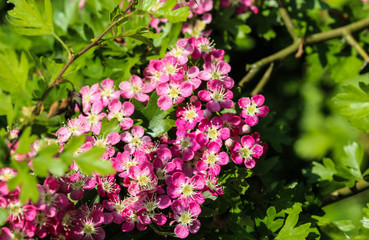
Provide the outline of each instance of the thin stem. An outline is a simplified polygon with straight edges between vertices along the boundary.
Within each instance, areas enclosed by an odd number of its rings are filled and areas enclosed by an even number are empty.
[[[350,33],[348,33],[344,35],[344,36],[348,43],[357,50],[360,55],[362,56],[366,63],[369,63],[369,56],[366,52],[353,37]]]
[[[285,24],[287,30],[289,34],[295,42],[296,41],[298,40],[298,36],[295,34],[294,29],[296,29],[295,25],[294,25],[290,16],[284,4],[283,0],[277,0],[279,10],[282,18]]]
[[[304,45],[311,45],[329,40],[340,37],[344,37],[347,33],[351,33],[359,31],[369,27],[369,18],[365,18],[365,19],[352,23],[348,25],[327,31],[311,35],[305,38]],[[301,40],[302,39],[298,39],[291,44],[287,47],[279,51],[252,64],[251,70],[247,73],[239,83],[239,87],[243,87],[244,84],[252,79],[264,66],[276,61],[281,60],[298,50]],[[247,65],[247,71],[250,65]]]
[[[63,47],[66,51],[68,55],[68,59],[69,59],[73,56],[71,56],[71,51],[67,45],[65,43],[59,36],[54,33],[52,34],[55,38]]]
[[[337,190],[325,196],[322,205],[322,207],[329,205],[344,199],[355,195],[369,189],[369,182],[363,181],[365,180],[360,180],[360,181],[356,183],[354,187],[352,188],[345,187]]]
[[[269,80],[274,67],[274,63],[272,62],[264,74],[262,78],[252,92],[251,95],[252,96],[257,94],[261,91],[268,81]]]

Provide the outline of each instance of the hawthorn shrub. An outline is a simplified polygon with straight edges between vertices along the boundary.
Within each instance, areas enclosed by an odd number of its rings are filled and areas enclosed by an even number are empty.
[[[368,239],[369,231],[368,179],[367,144],[369,105],[368,53],[369,3],[358,0],[238,0],[192,0],[186,1],[154,0],[9,0],[1,3],[0,48],[0,164],[0,239],[160,239],[164,238],[217,239]]]

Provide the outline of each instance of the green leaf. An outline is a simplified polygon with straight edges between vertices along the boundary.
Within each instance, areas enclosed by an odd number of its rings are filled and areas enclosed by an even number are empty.
[[[344,150],[342,154],[336,158],[337,168],[338,171],[342,170],[345,172],[342,175],[347,178],[346,172],[347,172],[352,175],[355,179],[355,180],[359,180],[362,179],[362,176],[360,168],[361,163],[363,159],[364,153],[363,147],[355,142],[352,143],[343,147],[343,151]]]
[[[175,120],[169,118],[168,115],[173,111],[174,111],[173,107],[168,110],[163,111],[159,108],[157,104],[157,99],[160,97],[154,92],[150,97],[150,98],[145,108],[140,102],[134,101],[135,109],[139,111],[140,113],[146,117],[149,123],[148,128],[148,129],[152,131],[148,132],[152,137],[157,137],[168,131],[175,126]]]
[[[16,152],[20,154],[25,154],[31,151],[30,145],[38,138],[34,135],[31,135],[31,127],[27,127],[23,132],[19,140],[18,146],[17,147]]]
[[[282,227],[284,222],[284,219],[278,218],[280,219],[275,219],[277,214],[275,207],[271,206],[273,207],[269,207],[266,212],[267,215],[262,219],[256,219],[256,226],[258,226],[259,227],[261,222],[264,223],[267,228],[274,233]]]
[[[308,236],[310,231],[309,230],[311,223],[308,223],[295,227],[297,223],[299,218],[299,214],[302,210],[301,205],[301,203],[295,203],[292,208],[285,210],[288,214],[288,216],[283,227],[280,231],[275,239],[276,240],[294,239],[295,240],[305,240],[307,236]]]
[[[185,22],[190,13],[189,8],[187,6],[179,8],[172,10],[177,3],[177,0],[168,0],[164,3],[156,1],[150,0],[148,1],[144,1],[142,8],[137,11],[138,14],[142,14],[142,11],[146,12],[153,15],[154,17],[161,18],[165,18],[169,21],[174,23],[179,22]]]
[[[110,120],[108,120],[105,116],[102,120],[101,128],[100,132],[99,137],[105,136],[105,137],[110,133],[115,132],[119,132],[121,127],[117,124],[119,123],[118,119],[114,118]]]
[[[37,156],[32,160],[34,171],[38,176],[47,177],[49,174],[49,172],[58,177],[62,176],[68,169],[68,165],[59,158],[53,157],[58,154],[59,150],[59,148],[56,144],[52,144],[48,146],[47,146],[39,151]]]
[[[312,173],[318,175],[319,177],[318,181],[325,181],[323,180],[332,181],[333,179],[333,175],[337,173],[334,162],[330,159],[328,158],[324,158],[323,160],[323,164],[321,164],[317,162],[313,161]]]
[[[21,186],[20,196],[20,200],[23,204],[24,203],[29,199],[30,199],[35,203],[37,202],[39,197],[39,193],[37,187],[37,181],[36,177],[29,172],[29,168],[26,163],[17,163],[16,168],[18,172],[16,176],[8,181],[8,186],[9,190],[14,190],[17,186]]]
[[[369,95],[357,87],[353,85],[349,84],[350,85],[344,85],[343,88],[344,93],[340,93],[333,98],[333,100],[336,104],[341,114],[350,118],[358,119],[363,118],[369,116]]]
[[[7,221],[8,217],[8,211],[6,209],[2,208],[0,208],[0,227],[4,225]]]
[[[2,115],[6,115],[7,119],[7,124],[8,126],[12,126],[13,121],[16,114],[13,110],[13,105],[11,101],[11,96],[4,93],[0,90],[0,97],[1,101],[0,110],[0,116]]]
[[[76,157],[75,156],[75,160],[79,168],[85,173],[91,176],[95,171],[101,175],[104,175],[113,174],[115,171],[110,162],[99,158],[105,153],[105,148],[93,147],[93,148],[83,153]]]
[[[21,53],[19,60],[17,55],[14,51],[8,50],[0,53],[0,89],[12,93],[24,93],[26,88],[26,82],[28,77],[29,65],[28,61],[24,52]]]
[[[40,12],[36,3],[34,0],[9,0],[9,2],[14,4],[15,8],[8,12],[9,18],[8,16],[9,21],[14,27],[17,32],[23,35],[35,36],[44,35],[54,35],[54,30],[53,21],[52,8],[50,0],[45,0],[44,3],[45,15],[45,19]]]

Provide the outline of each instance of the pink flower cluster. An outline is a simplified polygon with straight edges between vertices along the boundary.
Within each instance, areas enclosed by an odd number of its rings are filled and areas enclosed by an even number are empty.
[[[72,165],[69,172],[63,177],[48,177],[39,188],[41,197],[37,203],[21,204],[19,200],[19,188],[9,192],[6,182],[17,174],[13,169],[3,168],[0,172],[0,204],[9,214],[7,226],[2,228],[0,239],[43,238],[47,235],[52,239],[104,239],[109,225],[119,225],[123,232],[129,232],[136,228],[140,231],[147,229],[149,225],[156,224],[161,229],[171,229],[178,238],[186,238],[189,234],[198,232],[201,224],[198,218],[207,192],[214,196],[223,195],[223,189],[217,181],[221,171],[231,160],[238,165],[244,164],[248,168],[253,168],[258,160],[266,151],[266,145],[261,142],[259,132],[250,133],[251,127],[257,125],[259,117],[265,117],[269,110],[262,95],[256,95],[251,98],[243,97],[236,102],[233,97],[234,80],[228,75],[231,70],[230,65],[223,60],[224,50],[215,49],[208,39],[191,37],[186,39],[180,39],[174,48],[166,54],[165,58],[150,61],[142,77],[133,75],[129,80],[119,83],[117,89],[112,79],[105,79],[102,83],[84,87],[80,90],[83,100],[83,107],[79,116],[70,120],[56,132],[57,139],[38,141],[31,145],[32,151],[19,159],[29,159],[31,167],[33,158],[40,149],[53,141],[59,143],[61,153],[64,146],[72,136],[86,135],[86,141],[75,154],[77,155],[95,146],[99,146],[107,149],[102,158],[110,161],[117,173],[107,176],[88,176],[79,169],[77,164]],[[160,110],[176,111],[175,125],[172,130],[176,137],[171,139],[167,133],[158,138],[150,138],[145,129],[136,123],[133,117],[135,112],[134,99],[145,105],[155,93]],[[100,133],[103,118],[108,120],[117,119],[121,130],[105,135]],[[85,204],[78,207],[76,203],[80,202],[87,192],[95,189],[101,200],[89,206]]]
[[[214,6],[213,0],[192,0],[186,1],[182,0],[178,2],[175,8],[179,8],[181,7],[188,6],[190,11],[190,15],[188,17],[188,21],[183,25],[182,30],[183,34],[188,34],[193,37],[207,37],[211,34],[212,30],[206,29],[207,25],[211,23],[213,18],[211,11],[213,10]],[[251,11],[256,14],[259,12],[258,8],[254,4],[254,0],[220,0],[220,4],[221,8],[235,7],[235,16],[246,12]],[[168,20],[164,19],[152,18],[150,25],[156,29],[159,33],[161,30],[159,25],[161,22],[165,22]],[[152,9],[154,12],[160,5],[165,3],[165,0],[162,0],[157,3],[156,8]]]

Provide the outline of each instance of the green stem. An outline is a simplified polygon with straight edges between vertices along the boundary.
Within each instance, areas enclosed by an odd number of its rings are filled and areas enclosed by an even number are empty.
[[[66,51],[68,55],[68,59],[70,59],[72,57],[71,52],[71,51],[67,45],[65,43],[59,36],[54,33],[52,34],[55,38],[63,47]]]
[[[311,45],[327,41],[332,39],[346,36],[349,33],[357,32],[369,27],[369,18],[365,18],[365,19],[349,24],[345,26],[334,29],[324,32],[313,34],[305,38],[304,45]],[[246,66],[246,70],[249,71],[238,84],[241,88],[245,83],[249,81],[256,76],[259,71],[265,66],[275,61],[284,59],[291,54],[297,51],[299,47],[302,40],[303,39],[299,38],[287,47],[277,52],[254,63]]]

